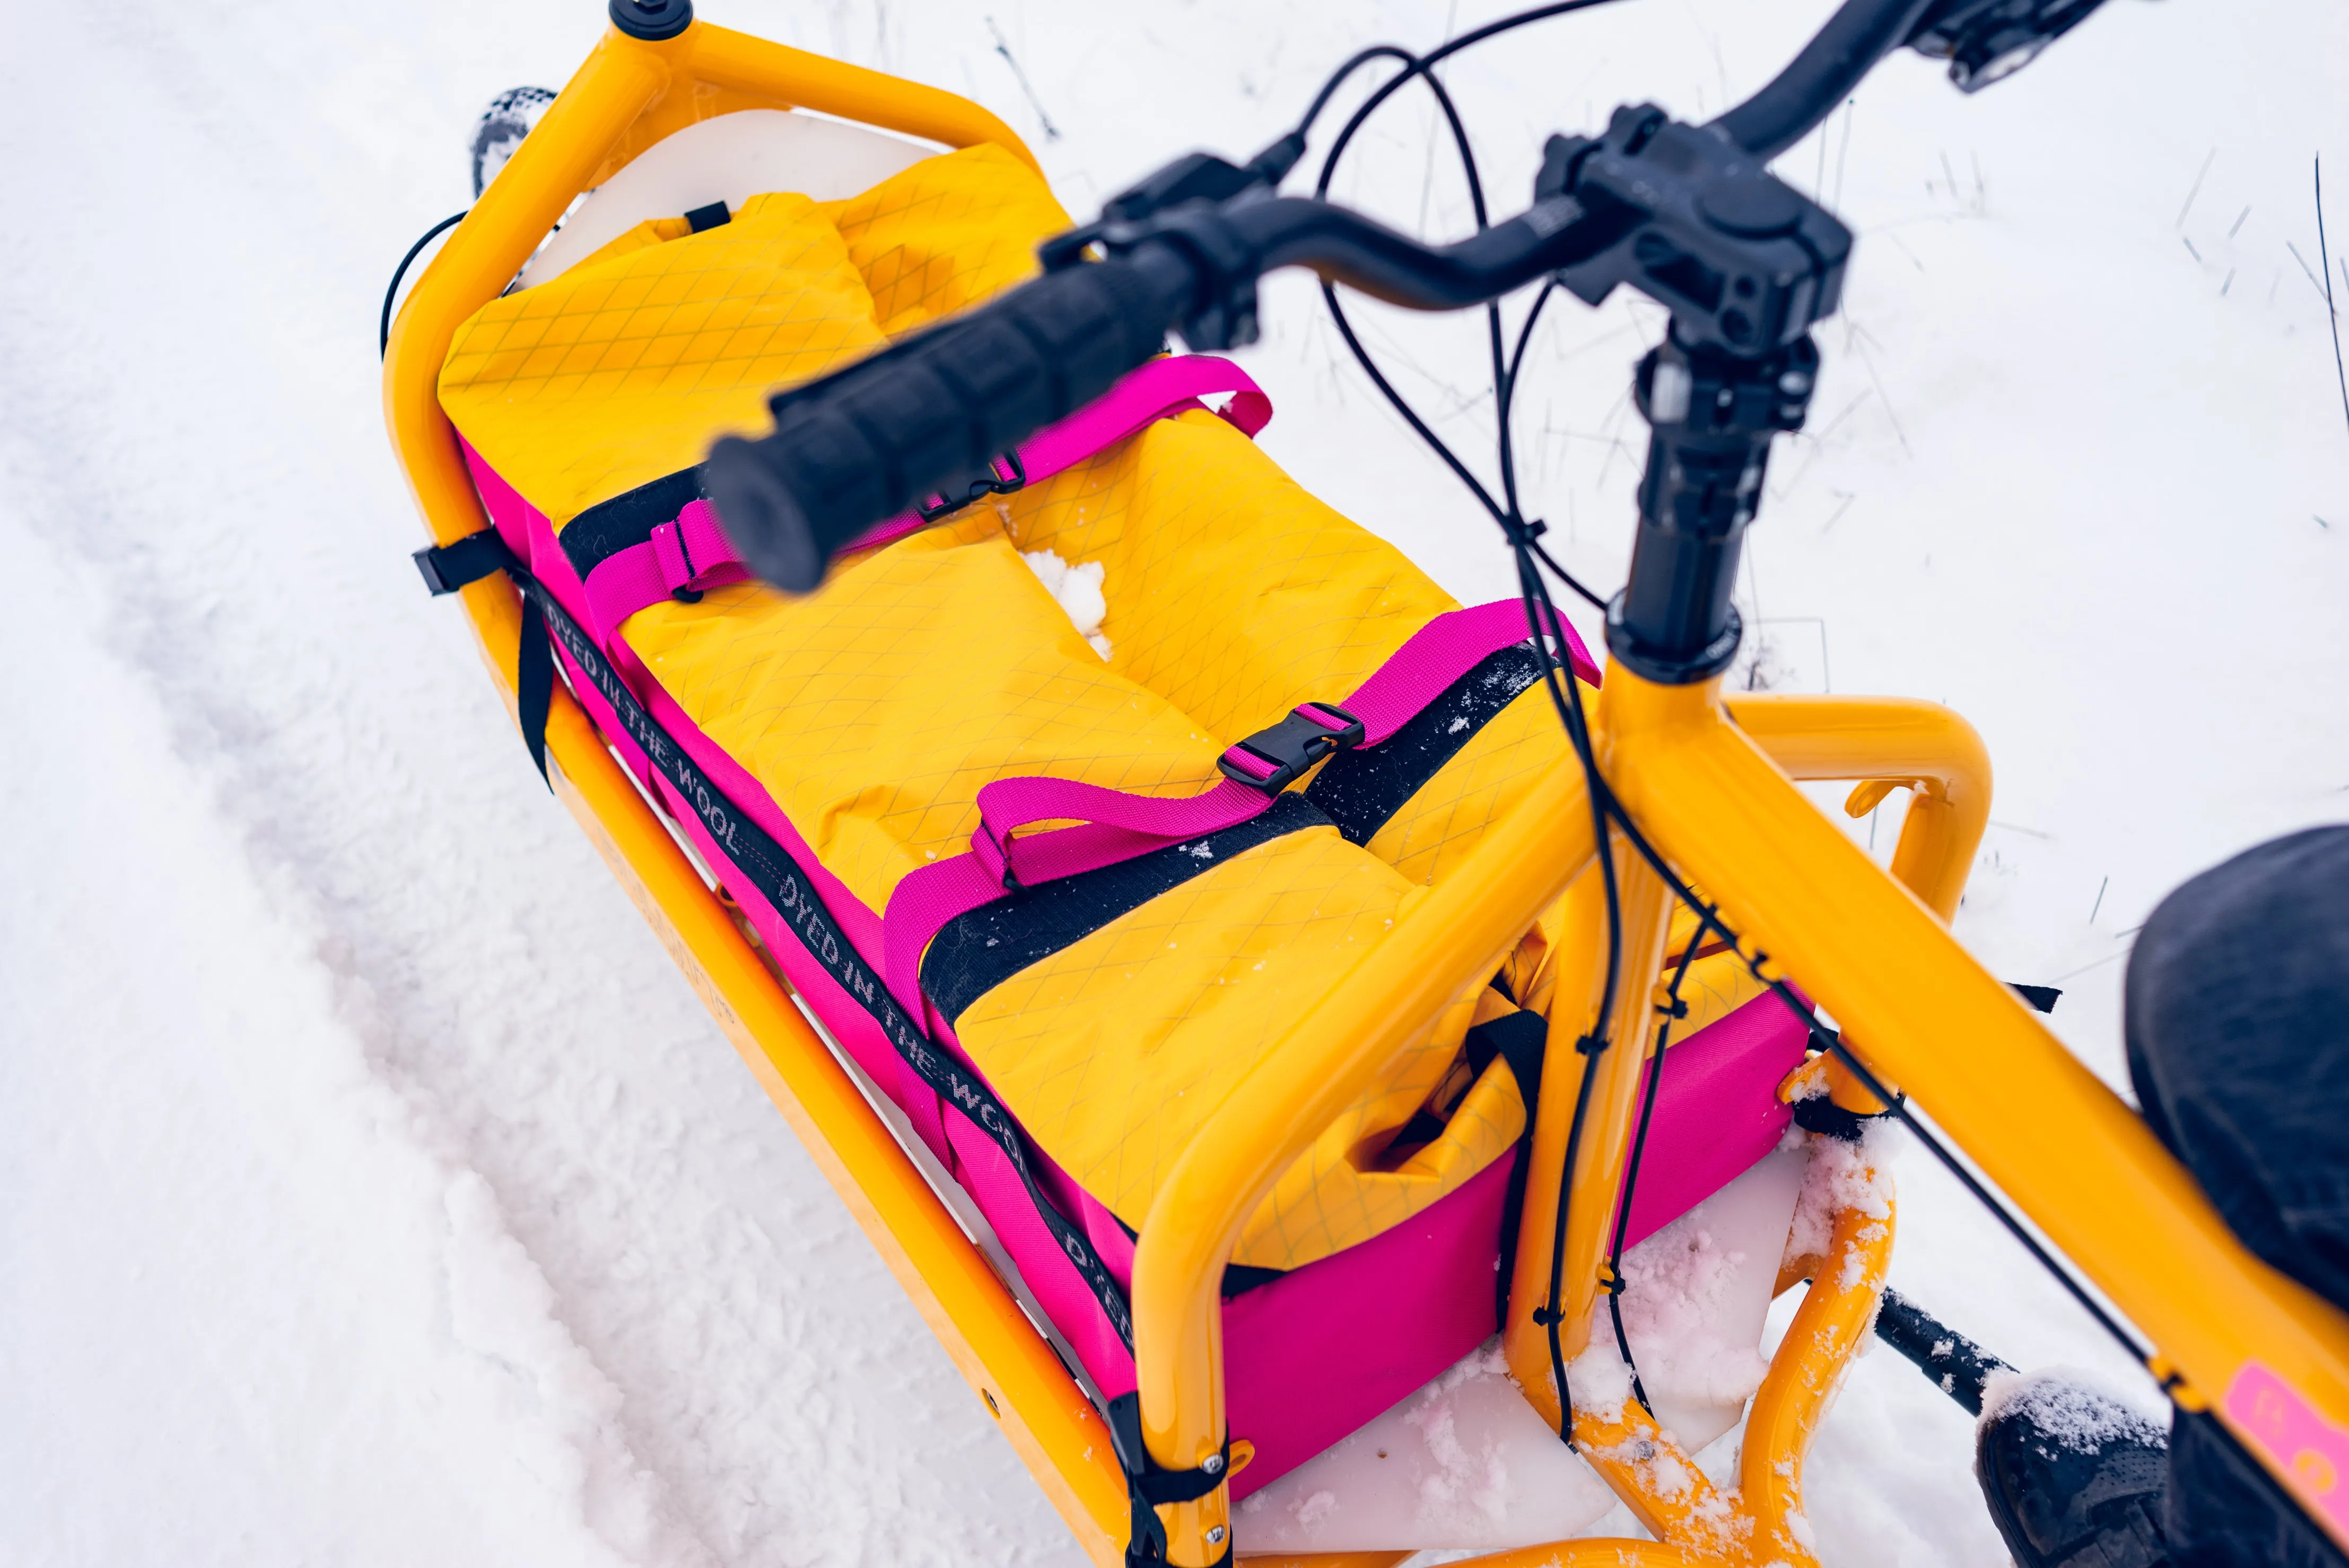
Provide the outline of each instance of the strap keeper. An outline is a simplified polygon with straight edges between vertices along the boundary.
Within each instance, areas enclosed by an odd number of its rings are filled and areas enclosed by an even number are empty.
[[[650,542],[665,583],[672,599],[684,603],[698,603],[704,596],[701,591],[691,586],[697,573],[685,539],[681,513],[678,519],[655,525],[650,531]]]
[[[1014,836],[1008,831],[999,837],[983,814],[979,824],[971,838],[971,851],[983,869],[1009,893],[1024,890],[1011,865],[1010,852]]]

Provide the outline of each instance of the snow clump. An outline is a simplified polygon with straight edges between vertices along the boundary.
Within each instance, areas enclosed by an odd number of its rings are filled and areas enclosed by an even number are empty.
[[[1112,643],[1100,630],[1106,614],[1104,562],[1098,562],[1071,564],[1048,549],[1023,552],[1022,559],[1100,656],[1106,661],[1112,655]]]
[[[2097,1387],[2086,1373],[2059,1367],[2027,1373],[2003,1372],[1993,1374],[1985,1381],[1981,1424],[1986,1425],[2013,1412],[2025,1419],[2037,1434],[2075,1452],[2093,1454],[2118,1440],[2167,1448],[2167,1435],[2160,1424]]]

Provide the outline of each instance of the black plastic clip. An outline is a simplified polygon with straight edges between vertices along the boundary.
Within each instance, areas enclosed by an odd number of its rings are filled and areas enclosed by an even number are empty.
[[[446,545],[429,546],[411,554],[429,593],[435,597],[451,593],[498,571],[519,567],[520,562],[494,529],[486,529]]]
[[[686,604],[697,604],[704,599],[705,592],[689,586],[692,579],[699,574],[691,557],[684,529],[680,521],[670,525],[678,552],[686,573],[685,581],[670,590],[670,597],[676,602]]]
[[[1330,703],[1315,702],[1299,706],[1276,725],[1249,736],[1229,748],[1218,761],[1219,770],[1234,781],[1276,795],[1326,756],[1362,745],[1367,731],[1363,721],[1347,710]],[[1252,767],[1246,760],[1235,760],[1234,753],[1242,753],[1269,771]],[[1337,727],[1316,716],[1327,715],[1343,722]]]
[[[916,503],[916,511],[925,522],[931,522],[988,496],[1013,494],[1024,489],[1029,481],[1023,462],[1015,449],[989,461],[987,477],[971,480],[965,494],[958,499],[939,494],[927,503]]]

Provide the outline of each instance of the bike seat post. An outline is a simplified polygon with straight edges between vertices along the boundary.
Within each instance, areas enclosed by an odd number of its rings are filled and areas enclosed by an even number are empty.
[[[1807,335],[1764,356],[1742,356],[1713,346],[1685,347],[1675,332],[1640,361],[1634,378],[1637,405],[1652,428],[1650,452],[1640,491],[1640,522],[1628,583],[1607,610],[1607,639],[1612,656],[1646,680],[1671,685],[1692,684],[1717,676],[1733,662],[1743,630],[1732,600],[1744,533],[1758,511],[1772,437],[1801,428],[1816,378],[1818,353]]]

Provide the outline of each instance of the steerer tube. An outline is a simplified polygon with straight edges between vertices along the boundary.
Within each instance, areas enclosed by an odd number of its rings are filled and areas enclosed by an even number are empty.
[[[1640,492],[1640,522],[1629,582],[1608,610],[1607,635],[1611,655],[1648,680],[1674,686],[1703,680],[1723,670],[1734,656],[1742,628],[1731,601],[1744,531],[1757,512],[1772,437],[1801,428],[1816,377],[1818,354],[1807,335],[1765,357],[1743,357],[1707,347],[1685,348],[1674,334],[1640,361],[1634,384],[1638,406],[1651,426],[1651,449]]]

